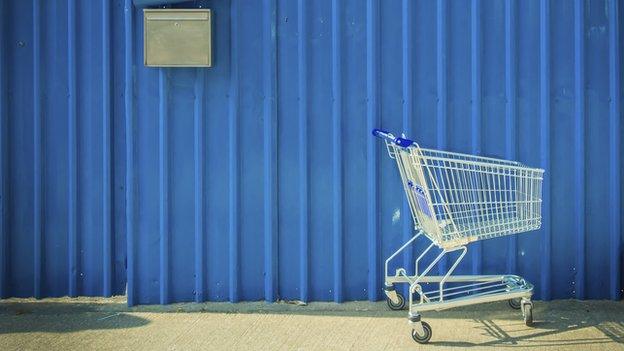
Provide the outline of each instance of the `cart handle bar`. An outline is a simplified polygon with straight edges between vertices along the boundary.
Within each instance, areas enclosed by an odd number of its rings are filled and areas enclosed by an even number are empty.
[[[393,143],[401,147],[406,148],[410,146],[415,143],[415,142],[409,139],[399,137],[395,137],[393,134],[383,130],[377,129],[373,129],[372,134],[375,136],[385,140]]]

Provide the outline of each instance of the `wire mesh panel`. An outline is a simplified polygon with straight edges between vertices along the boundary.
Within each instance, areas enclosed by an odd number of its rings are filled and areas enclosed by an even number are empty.
[[[416,144],[405,148],[387,141],[388,152],[397,162],[415,223],[438,246],[447,248],[463,245],[469,242],[539,229],[541,225],[541,201],[543,169],[531,168],[517,162],[421,148]]]

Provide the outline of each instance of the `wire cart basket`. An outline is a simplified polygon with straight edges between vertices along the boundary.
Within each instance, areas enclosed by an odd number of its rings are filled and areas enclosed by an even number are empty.
[[[518,162],[422,148],[411,140],[375,128],[373,135],[384,139],[389,156],[396,161],[415,227],[415,235],[385,260],[385,291],[388,305],[393,310],[402,310],[407,302],[413,339],[419,343],[427,343],[433,334],[430,325],[421,320],[420,312],[504,300],[508,300],[511,307],[522,311],[525,324],[530,326],[533,321],[531,296],[533,292],[533,285],[516,275],[451,275],[467,253],[467,243],[539,229],[541,225],[542,185],[544,170],[528,167]],[[388,263],[419,237],[425,237],[431,242],[415,260],[414,275],[409,275],[405,268],[398,268],[393,276],[388,273]],[[429,275],[432,269],[446,255],[453,252],[459,253],[444,275]],[[419,264],[425,255],[435,247],[441,252],[423,269],[419,270]],[[409,284],[407,301],[394,287],[400,283]],[[434,290],[426,290],[425,285],[433,284]]]

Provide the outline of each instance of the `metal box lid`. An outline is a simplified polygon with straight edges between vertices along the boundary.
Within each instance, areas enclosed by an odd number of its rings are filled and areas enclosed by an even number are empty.
[[[207,9],[144,9],[144,65],[155,67],[211,67],[211,11]]]

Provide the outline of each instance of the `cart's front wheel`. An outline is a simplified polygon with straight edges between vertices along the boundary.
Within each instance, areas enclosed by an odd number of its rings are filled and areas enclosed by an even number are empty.
[[[397,293],[398,302],[396,303],[393,302],[392,299],[388,298],[386,298],[388,307],[392,310],[402,310],[405,306],[405,300],[401,293]]]
[[[533,323],[532,306],[534,306],[530,303],[525,303],[527,304],[523,304],[523,315],[524,321],[526,326],[531,326]]]
[[[510,307],[517,310],[521,308],[521,299],[509,299],[508,302]]]
[[[412,330],[412,336],[413,340],[417,342],[417,343],[424,344],[429,342],[431,338],[432,334],[432,330],[430,325],[429,324],[425,322],[421,322],[424,333],[423,335],[419,335],[415,329]]]

